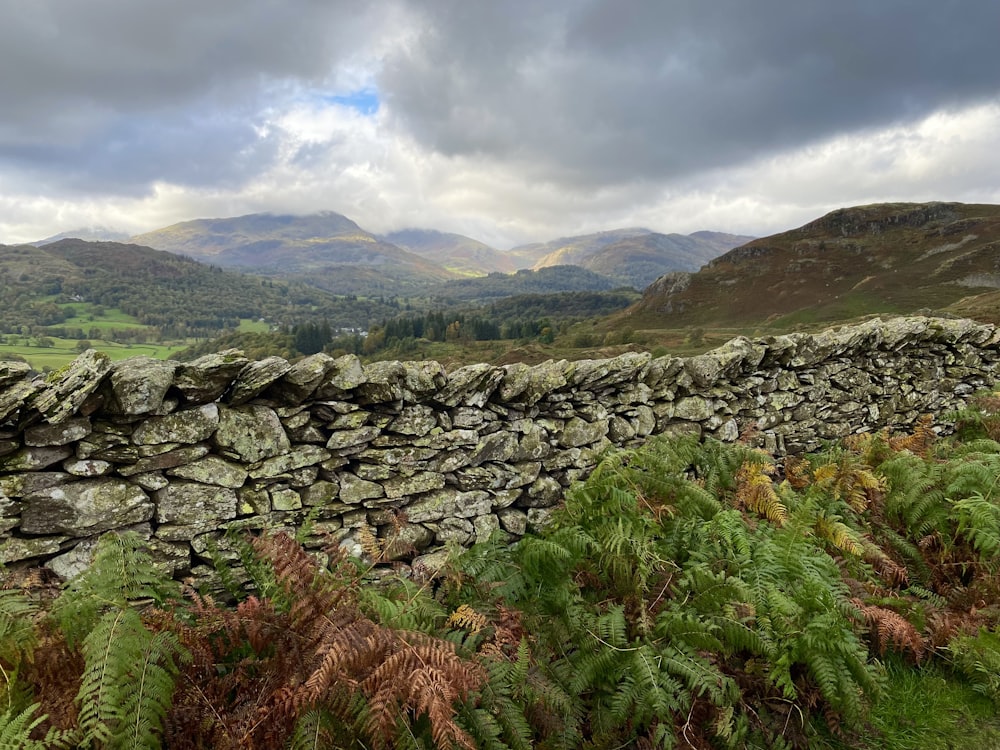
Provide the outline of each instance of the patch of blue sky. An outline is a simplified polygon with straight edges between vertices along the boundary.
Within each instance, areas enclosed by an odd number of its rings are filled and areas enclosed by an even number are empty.
[[[319,98],[327,104],[346,107],[366,116],[374,115],[380,107],[380,100],[377,90],[372,88],[364,88],[343,94],[324,95]]]

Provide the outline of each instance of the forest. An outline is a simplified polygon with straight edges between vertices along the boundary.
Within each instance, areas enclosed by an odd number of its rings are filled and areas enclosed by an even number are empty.
[[[659,437],[638,448],[609,453],[587,480],[572,487],[548,523],[513,545],[501,534],[451,557],[434,576],[398,564],[406,518],[397,517],[393,536],[362,535],[364,556],[349,559],[333,536],[318,559],[299,544],[313,532],[308,522],[295,539],[282,531],[233,532],[236,559],[217,554],[218,589],[170,581],[150,561],[135,535],[106,535],[89,570],[61,586],[37,570],[7,571],[0,597],[0,747],[185,748],[807,748],[855,750],[997,746],[1000,741],[1000,394],[984,392],[969,409],[946,417],[956,435],[942,438],[928,416],[910,434],[857,434],[816,454],[778,459],[748,445]]]

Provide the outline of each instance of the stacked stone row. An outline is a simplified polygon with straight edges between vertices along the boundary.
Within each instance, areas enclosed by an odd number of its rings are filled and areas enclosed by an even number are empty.
[[[307,546],[321,546],[332,537],[361,556],[381,537],[386,558],[432,566],[446,544],[468,545],[500,530],[513,539],[544,523],[569,486],[586,476],[609,447],[635,445],[654,433],[693,432],[731,442],[744,434],[775,453],[804,451],[851,432],[910,425],[922,414],[955,410],[971,393],[991,385],[1000,355],[1000,339],[994,327],[963,320],[900,318],[809,335],[796,334],[751,340],[740,337],[707,354],[685,359],[631,352],[609,360],[551,361],[536,366],[476,364],[448,373],[437,362],[381,362],[364,365],[355,357],[311,356],[293,364],[277,357],[251,362],[235,350],[185,363],[138,358],[112,364],[104,354],[88,351],[64,370],[34,379],[22,363],[0,363],[0,562],[21,565],[44,563],[64,577],[80,571],[100,533],[132,529],[147,539],[150,553],[176,575],[208,575],[211,557],[229,554],[224,534],[230,528],[308,528]]]

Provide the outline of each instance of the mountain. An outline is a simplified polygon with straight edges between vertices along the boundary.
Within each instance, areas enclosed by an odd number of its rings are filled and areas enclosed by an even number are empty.
[[[177,224],[131,238],[134,242],[219,265],[306,281],[322,288],[342,294],[368,294],[386,291],[395,294],[417,285],[444,280],[456,275],[429,260],[376,237],[345,216],[329,211],[303,216],[262,213],[230,218],[194,220]]]
[[[335,326],[367,326],[374,315],[386,315],[390,308],[371,310],[367,302],[338,300],[322,290],[298,284],[270,280],[206,265],[185,257],[132,244],[65,239],[39,247],[31,245],[0,246],[0,296],[6,303],[0,307],[0,332],[17,331],[19,326],[58,325],[71,314],[59,305],[82,303],[121,310],[146,325],[203,331],[234,325],[239,318],[264,318],[273,323],[292,323],[303,319],[326,318]]]
[[[122,242],[129,240],[129,234],[106,227],[100,226],[84,227],[60,233],[28,244],[39,247],[53,243],[63,239],[77,239],[89,241],[99,241]]]
[[[553,294],[567,292],[597,292],[610,290],[618,286],[614,280],[577,266],[567,265],[544,268],[536,271],[523,269],[512,274],[492,273],[484,277],[457,279],[430,288],[427,294],[443,304],[470,303],[482,303],[501,298],[530,294]]]
[[[418,229],[410,228],[383,235],[382,239],[434,262],[449,270],[464,276],[481,276],[492,272],[511,273],[524,266],[520,265],[516,256],[496,249],[477,240],[459,234],[442,232],[431,229]]]
[[[714,232],[701,232],[690,235],[656,233],[642,228],[626,228],[585,235],[562,238],[544,244],[523,246],[514,250],[541,253],[533,268],[537,269],[556,265],[573,264],[612,278],[621,284],[643,289],[664,273],[677,270],[694,271],[713,258],[753,238]]]
[[[764,324],[786,328],[805,324],[837,322],[877,313],[901,314],[924,310],[972,313],[983,320],[996,320],[1000,283],[1000,206],[953,203],[890,203],[839,209],[794,230],[751,241],[717,258],[694,274],[672,273],[660,278],[645,291],[643,299],[627,312],[631,325],[674,328],[688,326],[754,326]]]

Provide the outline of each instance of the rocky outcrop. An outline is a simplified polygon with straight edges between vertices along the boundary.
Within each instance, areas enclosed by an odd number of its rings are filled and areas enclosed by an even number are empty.
[[[427,567],[440,557],[433,550],[449,543],[470,544],[500,530],[513,539],[543,523],[570,484],[586,476],[608,447],[634,445],[657,433],[692,432],[730,442],[743,435],[776,454],[811,450],[825,441],[860,431],[911,425],[922,413],[945,413],[994,380],[1000,358],[1000,337],[994,327],[965,320],[901,318],[823,332],[734,340],[714,351],[686,359],[631,353],[605,360],[498,366],[474,365],[448,373],[436,362],[385,362],[363,365],[356,358],[315,355],[293,364],[274,358],[249,363],[239,352],[222,352],[186,364],[137,359],[112,364],[100,353],[88,352],[60,372],[32,379],[25,367],[0,362],[0,561],[16,565],[45,564],[63,575],[80,570],[95,537],[109,530],[133,530],[148,538],[150,552],[176,575],[207,575],[207,563],[226,529],[297,528],[309,520],[317,547],[323,530],[357,553],[363,538],[394,536],[387,557]]]

